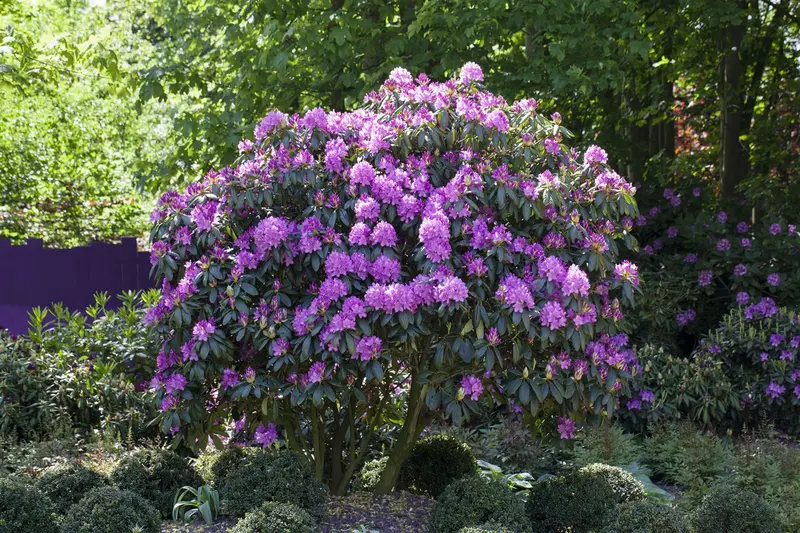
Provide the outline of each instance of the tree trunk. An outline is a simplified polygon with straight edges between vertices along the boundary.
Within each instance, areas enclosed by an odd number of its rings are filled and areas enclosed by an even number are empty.
[[[405,422],[396,442],[390,451],[388,461],[374,492],[378,494],[387,494],[393,490],[397,482],[402,465],[408,456],[422,429],[418,424],[422,412],[425,407],[425,397],[428,386],[416,384],[416,376],[413,375],[408,410]]]
[[[740,138],[743,131],[742,124],[743,99],[742,90],[742,79],[741,46],[745,28],[740,24],[727,26],[725,33],[721,72],[722,76],[721,83],[721,172],[722,198],[729,199],[736,195],[736,188],[743,178],[746,172],[746,158]]]

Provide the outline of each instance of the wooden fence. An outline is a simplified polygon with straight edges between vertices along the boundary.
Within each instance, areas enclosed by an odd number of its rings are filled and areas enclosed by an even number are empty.
[[[135,238],[123,238],[121,244],[95,243],[85,247],[62,249],[44,248],[41,240],[29,239],[27,245],[13,246],[7,239],[0,239],[0,326],[17,333],[27,332],[28,313],[32,307],[49,305],[59,301],[70,309],[82,310],[94,302],[94,292],[105,291],[112,297],[109,304],[117,304],[115,295],[127,290],[141,290],[151,288],[153,284],[149,277],[150,266],[148,253],[138,251]]]

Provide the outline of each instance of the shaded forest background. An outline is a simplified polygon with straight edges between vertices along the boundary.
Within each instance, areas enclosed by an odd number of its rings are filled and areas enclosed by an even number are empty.
[[[65,246],[144,233],[153,196],[169,186],[180,185],[235,160],[239,139],[252,136],[253,125],[272,107],[296,113],[318,106],[339,110],[353,108],[397,66],[442,80],[469,60],[483,66],[487,87],[510,100],[524,96],[538,99],[542,113],[560,112],[577,145],[604,145],[617,169],[645,189],[701,182],[715,185],[717,202],[739,204],[758,216],[788,214],[799,199],[798,175],[800,143],[800,0],[543,0],[532,2],[505,2],[497,0],[345,0],[294,2],[259,0],[245,3],[223,0],[0,1],[0,236],[19,242],[31,237],[44,238],[48,245]]]

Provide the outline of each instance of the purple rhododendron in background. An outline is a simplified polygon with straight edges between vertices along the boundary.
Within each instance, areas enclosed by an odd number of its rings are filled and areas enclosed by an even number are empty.
[[[573,436],[575,421],[613,412],[630,392],[627,381],[642,370],[618,326],[640,283],[636,265],[619,257],[620,246],[637,247],[630,230],[640,219],[633,196],[637,190],[607,165],[608,154],[595,145],[582,154],[566,146],[560,115],[542,116],[534,99],[510,103],[482,88],[482,68],[470,62],[455,77],[440,84],[397,67],[383,86],[367,95],[363,106],[348,114],[314,109],[302,116],[272,111],[257,125],[254,141],[243,141],[238,165],[210,171],[182,193],[166,192],[153,214],[153,261],[162,286],[162,299],[147,315],[165,345],[153,382],[164,408],[162,428],[193,449],[226,442],[236,427],[266,447],[283,434],[286,445],[308,451],[318,476],[340,494],[370,451],[368,444],[377,428],[393,427],[399,434],[377,490],[391,489],[402,459],[427,424],[438,417],[458,423],[479,413],[490,396],[516,410],[565,414],[558,432]],[[328,445],[342,452],[334,459]]]
[[[576,428],[575,421],[568,418],[561,418],[558,425],[558,431],[561,439],[565,440],[574,438],[575,430]]]

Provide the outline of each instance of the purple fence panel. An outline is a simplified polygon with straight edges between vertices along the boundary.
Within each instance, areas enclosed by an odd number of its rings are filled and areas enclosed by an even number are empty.
[[[115,296],[126,290],[144,290],[154,287],[149,277],[149,253],[137,251],[136,238],[123,238],[121,244],[93,243],[89,246],[67,249],[52,249],[44,248],[40,239],[29,239],[28,245],[12,246],[8,240],[0,238],[0,327],[4,327],[13,332],[22,333],[27,331],[28,315],[30,309],[37,306],[43,307],[59,301],[70,309],[81,310],[94,303],[94,293],[105,290],[111,297],[109,307],[116,307],[118,303]]]

